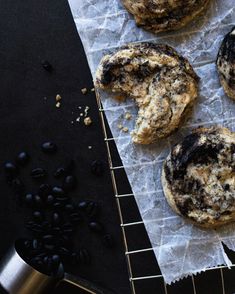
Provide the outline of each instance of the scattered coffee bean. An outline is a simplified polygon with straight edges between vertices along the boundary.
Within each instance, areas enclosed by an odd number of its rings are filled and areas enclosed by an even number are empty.
[[[66,197],[58,197],[57,196],[56,201],[64,204],[68,202],[69,199]]]
[[[42,239],[45,245],[46,244],[54,244],[54,236],[52,235],[44,235]]]
[[[28,163],[29,159],[29,155],[25,152],[20,152],[17,156],[16,160],[19,165],[24,166]]]
[[[40,250],[41,248],[41,244],[39,240],[35,239],[33,239],[32,244],[32,248],[35,250]]]
[[[100,223],[96,222],[92,221],[94,222],[90,222],[89,225],[90,230],[95,232],[98,233],[102,232],[103,231],[103,227]]]
[[[24,239],[23,244],[24,249],[30,249],[31,248],[31,244],[30,240],[25,240]]]
[[[85,210],[87,208],[88,204],[88,202],[86,201],[82,201],[78,203],[78,208],[81,210]]]
[[[54,225],[58,225],[61,221],[61,219],[60,215],[56,212],[54,212],[52,217],[52,221]]]
[[[87,249],[80,249],[78,253],[78,261],[82,263],[83,264],[90,264],[91,260],[89,252],[88,253]]]
[[[74,176],[70,175],[69,175],[65,177],[63,185],[63,188],[67,191],[73,190],[76,186],[76,180]]]
[[[93,201],[92,201],[90,202],[89,202],[86,208],[86,212],[87,214],[91,219],[97,217],[97,216],[99,212],[99,207],[98,203],[97,203]]]
[[[29,205],[33,205],[34,198],[33,194],[29,193],[25,195],[25,202]]]
[[[52,188],[52,194],[55,196],[61,197],[65,195],[63,194],[65,194],[63,189],[60,187],[59,187],[56,186]]]
[[[53,69],[52,65],[46,60],[43,60],[41,63],[42,66],[46,71],[51,72]]]
[[[42,144],[42,151],[45,153],[51,154],[56,152],[57,151],[57,147],[56,144],[55,144],[52,142],[46,142]]]
[[[46,173],[44,169],[42,168],[36,168],[31,171],[31,175],[33,179],[40,179],[45,177],[46,175]]]
[[[107,234],[103,237],[103,242],[105,246],[105,247],[109,248],[113,248],[115,245],[114,240],[112,236],[113,235]]]
[[[54,209],[57,211],[62,210],[64,206],[63,207],[63,203],[59,202],[55,202],[53,205]]]
[[[51,257],[49,256],[45,256],[43,259],[44,266],[46,267],[47,271],[49,274],[51,273],[53,268],[52,261]]]
[[[76,209],[75,208],[73,204],[66,204],[65,206],[65,210],[68,212],[72,212]]]
[[[24,189],[24,185],[22,181],[18,178],[14,178],[16,179],[13,179],[11,184],[13,189],[15,193],[22,193]]]
[[[56,274],[55,272],[56,277],[60,278],[61,280],[64,276],[64,267],[62,263],[60,263],[58,267]]]
[[[44,244],[44,248],[48,251],[49,251],[53,252],[55,248],[55,245],[53,244]]]
[[[48,195],[46,201],[48,205],[52,205],[53,204],[55,200],[53,195]]]
[[[66,173],[65,168],[61,167],[59,167],[59,169],[58,167],[54,173],[54,177],[57,178],[63,177]]]
[[[69,257],[70,254],[69,250],[64,247],[60,247],[59,249],[59,253],[64,257]]]
[[[52,230],[53,233],[57,235],[61,233],[61,231],[60,227],[53,227]]]
[[[38,190],[39,195],[40,195],[45,198],[49,193],[50,195],[51,190],[51,186],[47,184],[41,184],[39,187],[39,192]]]
[[[58,269],[59,263],[60,263],[60,259],[59,255],[55,254],[54,255],[53,254],[51,258],[52,262],[52,265],[54,269]]]
[[[43,221],[43,217],[41,212],[39,211],[34,211],[33,213],[33,217],[36,222],[42,222]]]
[[[81,221],[82,219],[80,214],[76,213],[72,213],[71,215],[70,213],[70,217],[69,215],[70,221],[74,224],[75,224]]]
[[[42,207],[42,203],[43,205],[41,197],[38,195],[34,195],[34,205],[39,208]]]
[[[4,166],[5,172],[10,175],[13,176],[14,176],[18,173],[18,169],[17,168],[14,164],[10,162],[6,162]]]
[[[66,234],[72,234],[74,230],[73,231],[73,226],[69,223],[65,223],[62,228],[63,229],[63,233]]]
[[[97,175],[95,176],[100,176],[104,173],[104,169],[103,162],[99,160],[96,160],[92,162],[91,165],[91,170],[92,174]]]

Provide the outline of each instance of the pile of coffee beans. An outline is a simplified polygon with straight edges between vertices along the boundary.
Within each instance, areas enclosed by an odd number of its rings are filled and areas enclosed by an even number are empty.
[[[103,245],[111,249],[114,245],[114,241],[111,235],[107,233],[103,224],[98,221],[101,211],[101,207],[96,201],[88,200],[83,200],[75,203],[68,194],[77,187],[77,180],[74,172],[76,164],[74,160],[70,160],[65,166],[57,167],[53,173],[53,177],[60,180],[61,184],[54,186],[47,183],[40,183],[47,178],[47,171],[41,167],[36,167],[32,169],[29,175],[32,181],[38,182],[37,192],[33,193],[27,190],[20,177],[20,170],[30,163],[30,155],[26,152],[20,152],[17,157],[13,162],[6,162],[4,168],[7,182],[17,196],[19,201],[28,208],[30,217],[26,223],[26,227],[30,234],[31,238],[24,238],[17,240],[17,249],[24,259],[27,262],[36,269],[46,274],[61,277],[63,276],[66,264],[82,264],[87,265],[91,263],[91,255],[85,247],[74,251],[73,240],[74,234],[78,226],[85,225],[89,227],[90,231],[100,235],[103,239]],[[58,147],[52,142],[44,142],[41,147],[41,151],[47,154],[56,154]],[[104,171],[102,161],[95,160],[91,165],[91,172],[97,176],[101,176]]]

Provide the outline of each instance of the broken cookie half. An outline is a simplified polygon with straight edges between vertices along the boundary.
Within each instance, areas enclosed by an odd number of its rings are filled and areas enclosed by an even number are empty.
[[[166,45],[162,45],[151,43],[140,43],[136,44],[130,44],[122,48],[115,53],[103,57],[97,70],[95,83],[96,87],[116,93],[121,93],[133,98],[139,108],[135,129],[132,132],[132,138],[134,143],[143,144],[150,144],[161,138],[165,138],[178,128],[191,108],[198,94],[198,77],[189,62],[181,56],[172,48]]]

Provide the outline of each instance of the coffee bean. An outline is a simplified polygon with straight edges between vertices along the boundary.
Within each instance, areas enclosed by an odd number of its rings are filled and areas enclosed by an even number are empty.
[[[65,168],[61,167],[59,167],[59,169],[58,167],[54,173],[54,176],[55,178],[59,178],[65,175],[66,173]]]
[[[87,249],[80,249],[78,253],[78,260],[83,264],[90,264],[91,260],[89,252],[88,253]]]
[[[44,235],[42,238],[43,242],[46,244],[51,244],[49,245],[54,244],[54,236],[52,235]]]
[[[92,221],[94,222],[90,222],[89,225],[90,230],[95,232],[98,233],[102,232],[103,231],[103,227],[100,223],[96,222]]]
[[[24,185],[22,181],[18,178],[14,178],[16,179],[13,179],[11,185],[12,183],[12,187],[15,193],[22,193],[24,189]]]
[[[60,187],[55,186],[55,187],[52,188],[52,194],[57,197],[57,196],[60,197],[64,196],[64,194],[65,194],[63,189]]]
[[[24,152],[20,152],[17,156],[16,160],[19,165],[24,166],[28,163],[29,160],[29,156],[26,152],[22,151]]]
[[[6,162],[4,166],[5,172],[9,175],[14,176],[18,173],[18,169],[17,168],[14,164],[10,162]]]
[[[29,205],[33,205],[34,198],[33,194],[29,193],[25,195],[25,202]]]
[[[35,250],[40,250],[41,248],[41,244],[39,240],[35,239],[33,239],[32,244],[32,248]]]
[[[57,211],[62,210],[64,206],[63,207],[63,203],[59,202],[55,202],[53,205],[54,209]]]
[[[60,227],[53,227],[52,230],[53,233],[57,235],[61,233],[61,231]]]
[[[66,204],[65,206],[65,210],[68,212],[73,212],[75,210],[75,206],[72,204]]]
[[[48,205],[52,205],[53,204],[55,200],[53,195],[48,195],[46,201]]]
[[[58,225],[61,221],[61,219],[60,215],[56,212],[54,212],[52,217],[52,221],[54,225]]]
[[[52,142],[46,142],[42,144],[42,151],[45,153],[51,154],[56,152],[57,151],[57,147],[56,144],[55,144]]]
[[[26,224],[26,228],[33,232],[34,234],[39,235],[43,232],[42,226],[33,222],[29,222]]]
[[[49,256],[45,256],[43,259],[43,261],[44,265],[47,270],[49,274],[51,273],[53,268],[52,261],[51,257]]]
[[[44,169],[42,168],[36,168],[31,171],[31,175],[33,179],[40,179],[45,177],[46,175],[46,173]]]
[[[57,272],[55,272],[56,277],[59,277],[57,278],[62,279],[64,276],[64,267],[62,263],[60,263],[58,267]]]
[[[55,247],[55,245],[53,244],[44,244],[44,248],[48,251],[54,251]]]
[[[24,249],[30,249],[31,248],[31,244],[30,240],[24,240],[23,245]]]
[[[88,204],[88,202],[86,201],[82,201],[78,203],[78,208],[81,210],[85,210],[87,208]]]
[[[43,60],[41,63],[42,66],[46,71],[51,72],[52,72],[53,68],[51,64],[46,60]]]
[[[90,202],[89,202],[86,208],[86,212],[87,214],[91,219],[97,217],[97,216],[99,212],[99,207],[98,203],[92,201]]]
[[[70,217],[70,221],[74,224],[75,224],[81,221],[82,220],[81,216],[77,213],[72,213],[71,215],[70,213],[69,219]]]
[[[43,217],[41,212],[39,211],[34,211],[33,213],[33,217],[36,222],[42,222],[43,221]]]
[[[70,175],[69,175],[65,177],[63,185],[63,188],[67,191],[73,190],[76,186],[76,180],[74,176]]]
[[[43,203],[42,204],[42,200],[40,196],[38,195],[34,195],[34,201],[33,199],[35,207],[41,208]]]
[[[60,263],[60,259],[59,255],[55,254],[54,255],[53,254],[51,258],[52,260],[52,264],[54,269],[58,269],[59,263]]]
[[[65,223],[62,227],[64,235],[65,234],[69,234],[73,233],[74,229],[73,231],[73,225],[72,227],[71,223]]]
[[[97,175],[95,176],[100,176],[104,173],[104,169],[103,162],[99,160],[96,160],[92,162],[91,165],[91,170],[92,174]]]
[[[107,234],[103,237],[103,242],[105,246],[105,247],[109,248],[113,248],[115,245],[114,240],[112,236],[113,235]]]
[[[45,198],[49,193],[50,195],[51,189],[50,185],[46,184],[41,184],[39,187],[39,192],[38,190],[39,195],[40,195]]]
[[[65,257],[69,257],[70,253],[69,250],[64,247],[60,247],[59,249],[59,253],[63,256]]]
[[[57,196],[56,201],[64,204],[67,202],[68,202],[69,199],[66,197],[58,197]]]
[[[42,260],[40,257],[33,257],[29,262],[31,266],[40,271],[43,265],[43,261]]]

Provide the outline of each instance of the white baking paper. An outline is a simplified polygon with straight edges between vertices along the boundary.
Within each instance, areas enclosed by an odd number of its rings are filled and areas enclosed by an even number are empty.
[[[233,26],[235,19],[235,7],[234,0],[212,0],[208,10],[200,17],[179,31],[164,33],[157,36],[137,27],[132,16],[126,12],[120,0],[69,0],[74,20],[83,43],[93,78],[98,64],[103,55],[114,51],[119,47],[129,42],[150,41],[169,44],[176,49],[191,62],[201,79],[200,88],[200,95],[189,120],[178,132],[167,139],[150,146],[140,146],[132,144],[129,132],[125,133],[118,128],[119,123],[132,130],[134,125],[137,111],[133,101],[129,99],[121,103],[114,99],[109,94],[101,92],[101,98],[107,119],[117,146],[137,203],[158,262],[166,283],[171,283],[190,274],[201,272],[207,268],[223,264],[230,265],[230,261],[223,249],[222,242],[226,244],[230,249],[235,250],[235,223],[218,230],[204,230],[196,227],[175,214],[169,207],[163,195],[160,179],[162,164],[172,145],[181,139],[190,132],[192,128],[201,125],[221,124],[235,131],[235,102],[226,97],[219,83],[215,65],[216,56],[223,37]],[[125,120],[125,112],[130,112],[133,116],[132,120]]]

